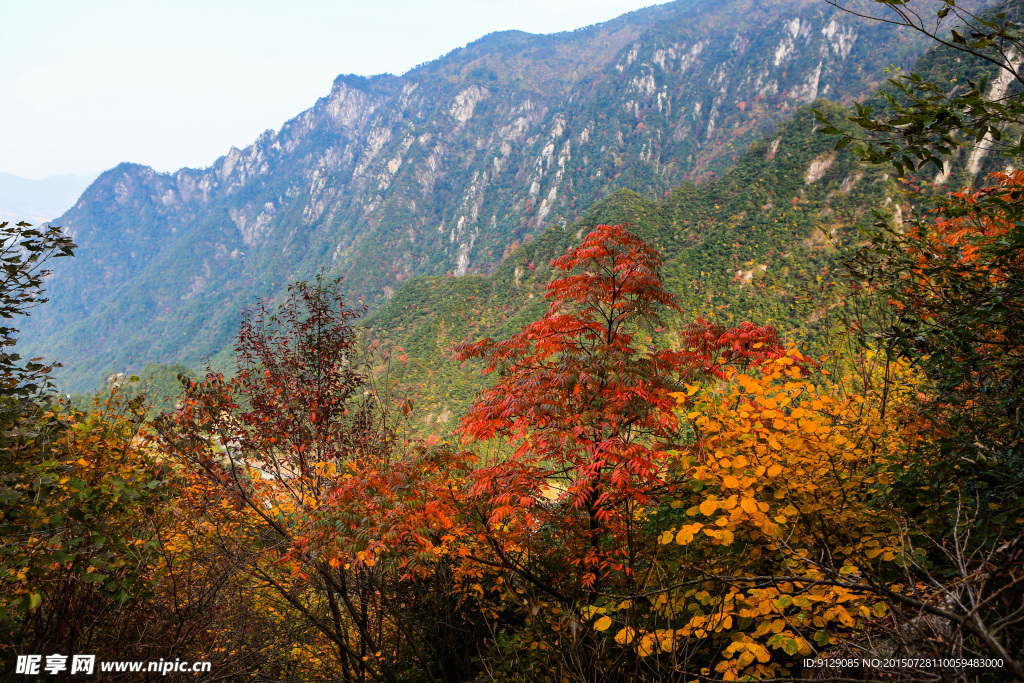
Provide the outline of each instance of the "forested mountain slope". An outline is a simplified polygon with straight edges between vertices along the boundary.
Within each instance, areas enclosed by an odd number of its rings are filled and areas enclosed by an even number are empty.
[[[678,0],[571,33],[537,36],[514,32],[494,34],[401,76],[338,77],[329,95],[277,131],[269,131],[244,150],[233,149],[211,167],[166,174],[126,163],[102,175],[60,220],[80,246],[76,259],[60,264],[48,290],[51,300],[22,330],[27,354],[59,358],[66,366],[59,379],[66,389],[90,389],[109,371],[133,370],[151,361],[196,363],[229,347],[243,307],[258,297],[277,297],[288,283],[322,270],[345,276],[350,297],[378,305],[414,276],[490,274],[516,247],[550,227],[574,222],[595,201],[620,188],[655,197],[689,179],[706,178],[730,165],[749,143],[801,105],[820,97],[843,100],[863,95],[893,62],[912,62],[924,44],[913,34],[859,20],[816,1]]]
[[[719,179],[702,184],[685,183],[658,201],[622,189],[594,205],[576,224],[554,228],[517,250],[492,276],[420,277],[406,284],[364,323],[389,360],[379,376],[400,394],[414,398],[414,429],[442,434],[454,425],[474,394],[488,381],[472,363],[461,366],[453,361],[452,344],[487,337],[506,338],[546,311],[545,287],[557,274],[547,264],[577,242],[592,225],[629,223],[637,234],[658,247],[665,259],[666,286],[679,300],[685,314],[667,322],[664,330],[648,332],[661,346],[671,345],[683,325],[699,316],[734,325],[746,320],[777,326],[782,333],[821,344],[842,302],[832,295],[830,284],[842,276],[837,247],[856,239],[856,222],[870,219],[869,207],[880,207],[896,220],[906,208],[899,205],[899,182],[881,169],[861,165],[850,152],[834,152],[833,141],[815,133],[812,109],[804,107],[772,134],[752,144],[736,165]],[[820,100],[817,105],[836,119],[849,112]]]
[[[557,274],[547,265],[598,223],[630,223],[634,231],[659,248],[665,259],[667,288],[678,298],[684,313],[651,334],[657,344],[676,346],[680,329],[698,317],[733,325],[743,321],[774,325],[787,336],[813,344],[818,352],[827,349],[833,325],[846,303],[832,287],[844,278],[841,250],[859,240],[858,226],[875,222],[874,210],[897,226],[926,196],[982,181],[990,172],[1006,170],[1010,159],[992,153],[984,144],[961,150],[941,170],[928,165],[915,175],[897,179],[883,168],[859,164],[850,149],[834,150],[835,137],[822,136],[813,109],[806,105],[770,134],[755,142],[722,177],[697,185],[687,181],[657,201],[623,189],[597,202],[575,223],[553,228],[513,253],[491,277],[420,277],[407,284],[365,322],[386,351],[388,380],[394,390],[419,402],[414,419],[415,430],[443,434],[456,424],[451,417],[462,415],[474,394],[491,380],[481,376],[479,366],[456,366],[452,345],[485,337],[507,338],[547,310],[546,286]],[[913,72],[956,89],[989,77],[988,98],[1018,88],[1004,77],[993,78],[993,65],[945,48],[931,49],[913,65]],[[847,129],[852,110],[821,100],[812,105],[828,119]],[[867,101],[877,109],[883,103],[875,94]],[[1009,11],[1020,12],[1019,4],[1009,4]]]

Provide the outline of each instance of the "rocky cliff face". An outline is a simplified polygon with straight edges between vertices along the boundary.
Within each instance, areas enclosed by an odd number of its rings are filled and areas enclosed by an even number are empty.
[[[64,387],[89,388],[108,370],[123,370],[149,361],[197,363],[228,348],[243,307],[258,297],[275,297],[290,282],[321,270],[344,276],[349,295],[372,304],[387,299],[404,280],[417,275],[490,273],[512,249],[549,227],[572,221],[597,199],[621,187],[658,196],[685,179],[706,177],[728,166],[749,142],[797,106],[819,98],[850,99],[868,90],[890,62],[910,61],[924,46],[915,38],[805,0],[679,0],[572,33],[540,36],[513,32],[494,34],[401,76],[338,77],[328,95],[277,131],[268,131],[244,150],[233,149],[211,167],[165,174],[125,163],[103,174],[58,222],[72,232],[81,248],[76,258],[60,265],[50,288],[51,302],[23,329],[26,353],[56,357],[65,362]]]

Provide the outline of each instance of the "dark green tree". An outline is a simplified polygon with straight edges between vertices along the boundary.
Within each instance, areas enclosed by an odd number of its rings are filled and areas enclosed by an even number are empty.
[[[54,366],[41,363],[39,359],[33,359],[22,365],[20,355],[13,351],[19,329],[13,326],[19,316],[29,315],[30,310],[46,301],[42,294],[44,280],[53,272],[46,267],[50,259],[73,255],[76,244],[56,226],[36,228],[24,222],[13,225],[3,221],[0,225],[0,260],[2,264],[0,275],[0,376],[0,397],[7,411],[20,401],[34,396],[48,385],[50,373]]]
[[[857,16],[900,26],[921,33],[975,66],[980,77],[967,79],[966,83],[935,82],[919,74],[891,69],[887,88],[878,91],[882,106],[856,103],[856,115],[848,119],[860,127],[860,133],[838,129],[819,111],[819,122],[825,125],[822,133],[840,136],[836,149],[851,145],[863,160],[874,164],[891,163],[901,175],[913,172],[930,163],[943,171],[955,149],[965,146],[982,146],[987,152],[1017,158],[1024,152],[1021,126],[1024,121],[1024,103],[1019,96],[1024,82],[1021,66],[1024,55],[1020,6],[1017,2],[1007,2],[994,11],[973,12],[951,0],[928,2],[921,0],[872,0],[866,4],[872,9],[864,10],[865,3],[848,0],[826,0],[827,3]]]

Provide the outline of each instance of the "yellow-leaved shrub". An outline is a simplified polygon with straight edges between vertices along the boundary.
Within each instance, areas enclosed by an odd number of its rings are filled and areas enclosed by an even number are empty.
[[[616,641],[633,646],[640,657],[686,651],[688,667],[701,664],[727,680],[742,677],[765,678],[792,675],[799,658],[816,655],[887,611],[887,603],[861,583],[868,567],[872,577],[887,576],[898,582],[906,548],[899,523],[884,507],[882,494],[888,482],[883,454],[899,452],[900,431],[885,428],[876,403],[838,384],[825,385],[808,380],[809,360],[792,347],[787,354],[745,374],[730,371],[727,380],[676,395],[695,433],[693,444],[679,451],[672,478],[677,485],[669,504],[659,510],[662,554],[653,569],[650,589],[655,619],[643,618],[646,629],[625,617],[618,626]]]

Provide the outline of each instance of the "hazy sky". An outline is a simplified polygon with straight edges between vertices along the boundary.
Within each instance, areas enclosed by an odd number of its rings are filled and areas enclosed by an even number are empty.
[[[0,0],[0,171],[33,178],[65,173],[85,174],[105,170],[124,160],[147,164],[161,171],[207,166],[232,146],[245,147],[267,128],[276,128],[328,93],[334,77],[341,73],[402,73],[491,32],[509,29],[548,33],[583,27],[665,0],[177,0]]]

